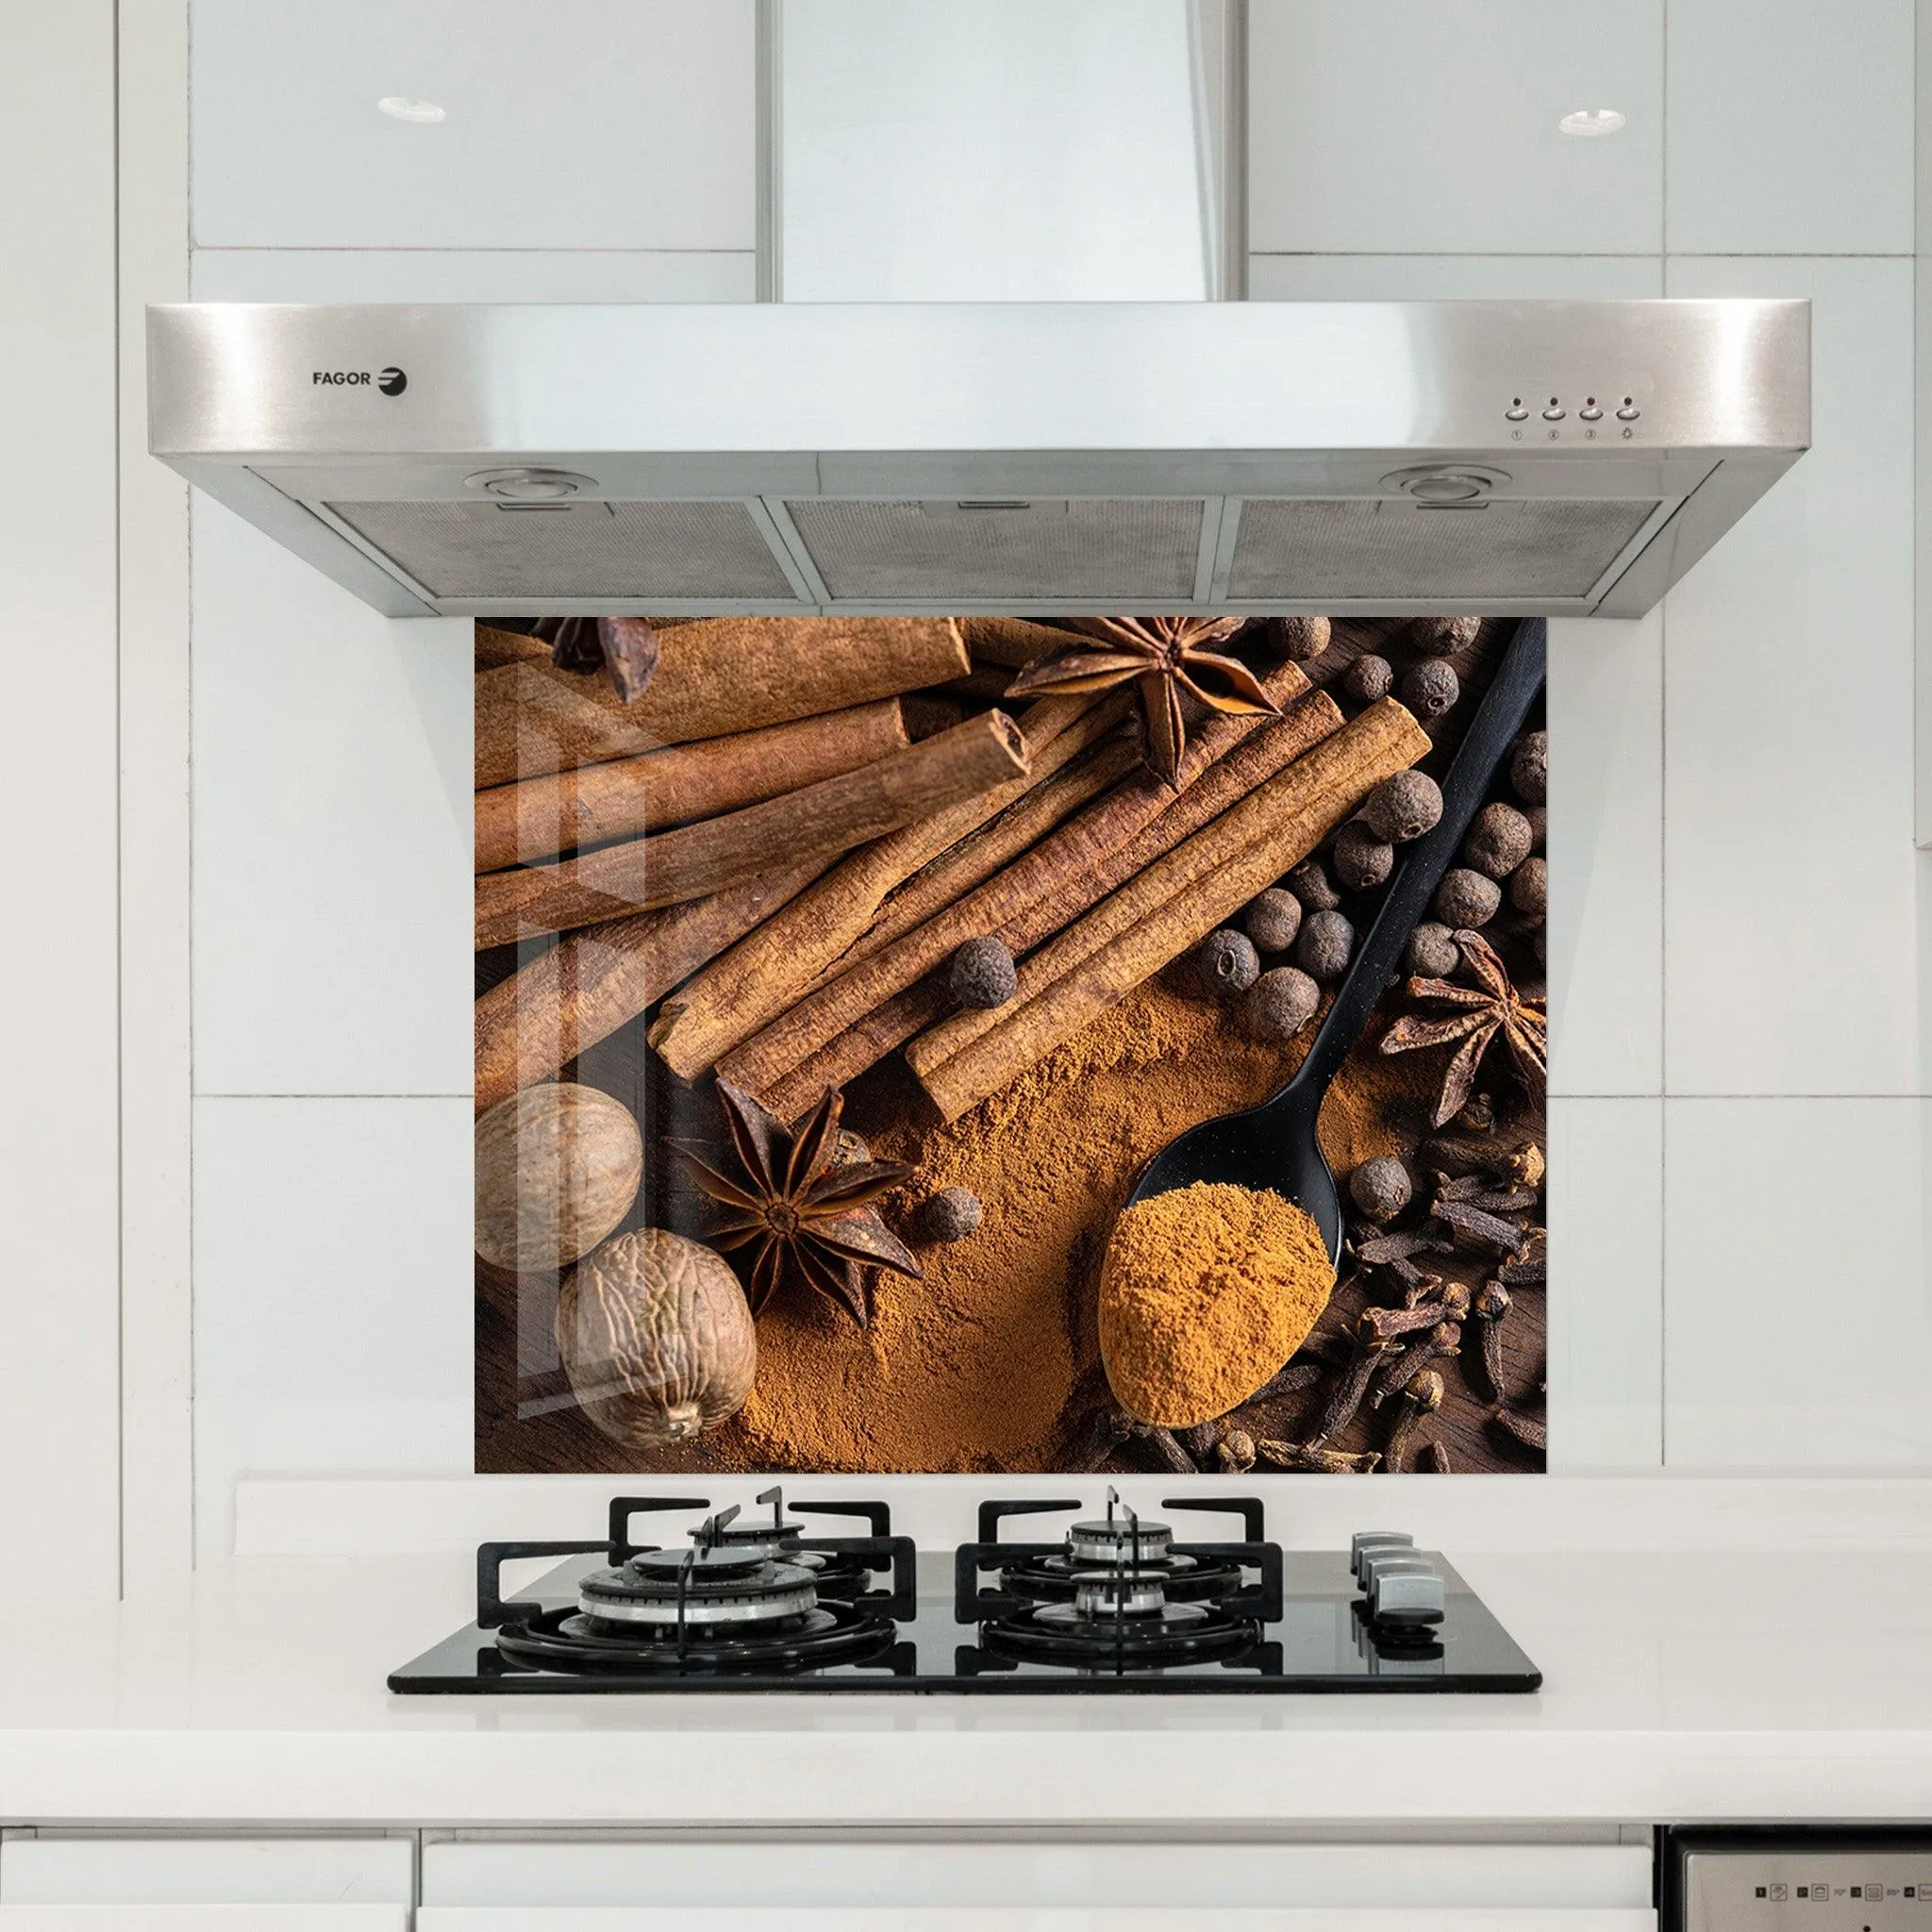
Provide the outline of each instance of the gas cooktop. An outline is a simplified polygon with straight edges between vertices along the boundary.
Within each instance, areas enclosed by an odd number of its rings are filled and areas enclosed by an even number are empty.
[[[776,1488],[757,1497],[753,1517],[694,1497],[616,1497],[603,1541],[484,1543],[478,1551],[476,1620],[389,1676],[395,1693],[532,1694],[687,1692],[1527,1692],[1542,1676],[1453,1568],[1400,1532],[1362,1532],[1347,1553],[1287,1553],[1264,1536],[1264,1504],[1253,1497],[1175,1497],[1159,1507],[1224,1535],[1190,1539],[1126,1507],[1110,1489],[1102,1510],[1086,1514],[1079,1500],[1008,1499],[980,1505],[976,1539],[956,1550],[951,1600],[919,1596],[912,1541],[893,1534],[884,1503],[786,1501]],[[698,1517],[682,1541],[656,1547],[629,1541],[640,1517]],[[500,1589],[506,1562],[569,1557],[511,1600]],[[1066,1517],[1049,1540],[1025,1541],[1001,1534],[1016,1518]]]

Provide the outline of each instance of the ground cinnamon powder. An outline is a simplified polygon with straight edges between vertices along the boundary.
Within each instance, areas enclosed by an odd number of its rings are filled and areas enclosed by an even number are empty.
[[[1122,1215],[1108,1244],[1098,1297],[1099,1341],[1109,1384],[1126,1412],[1145,1422],[1179,1428],[1212,1420],[1237,1407],[1282,1367],[1306,1340],[1327,1302],[1336,1279],[1320,1229],[1307,1212],[1276,1192],[1223,1183],[1198,1182],[1140,1202]]]
[[[880,1278],[871,1329],[862,1332],[816,1296],[781,1295],[760,1314],[758,1381],[741,1413],[704,1440],[717,1458],[737,1468],[922,1472],[1064,1468],[1092,1410],[1106,1399],[1094,1307],[1105,1243],[1142,1163],[1190,1124],[1265,1099],[1291,1075],[1314,1028],[1286,1047],[1252,1040],[1226,1006],[1193,996],[1162,979],[1146,984],[951,1126],[909,1125],[914,1097],[901,1091],[878,1100],[856,1091],[847,1119],[867,1135],[877,1156],[915,1163],[917,1184],[884,1211],[899,1226],[915,1199],[949,1185],[968,1188],[984,1205],[982,1226],[962,1241],[919,1249],[924,1281]],[[1396,1144],[1394,1122],[1412,1078],[1394,1057],[1352,1054],[1322,1116],[1322,1144],[1339,1172]]]

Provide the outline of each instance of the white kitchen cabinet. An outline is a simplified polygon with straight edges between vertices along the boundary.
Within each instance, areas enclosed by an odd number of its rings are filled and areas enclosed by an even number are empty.
[[[112,1838],[79,1835],[9,1839],[0,1849],[0,1932],[68,1925],[146,1926],[150,1910],[176,1913],[152,1920],[158,1928],[201,1922],[240,1931],[322,1932],[323,1927],[400,1932],[413,1893],[413,1844],[405,1838],[240,1839],[236,1838]]]
[[[408,1932],[408,1913],[405,1907],[359,1905],[116,1905],[0,1906],[0,1932]]]
[[[1177,1922],[1174,1906],[1062,1907],[845,1907],[824,1908],[774,1905],[758,1907],[425,1907],[417,1914],[417,1932],[669,1932],[674,1926],[691,1932],[1171,1932]],[[1265,1907],[1214,1908],[1213,1924],[1236,1932],[1655,1932],[1657,1917],[1650,1910],[1443,1910],[1425,1907],[1382,1910],[1345,1908],[1310,1909]]]
[[[757,160],[754,0],[192,0],[193,242],[201,247],[751,249],[755,244]],[[441,120],[395,118],[377,105],[387,99],[419,114],[441,108]]]
[[[706,1911],[791,1913],[792,1925],[860,1922],[858,1907],[888,1911],[878,1927],[1008,1924],[999,1914],[1060,1907],[1078,1914],[1134,1907],[1166,1913],[1269,1907],[1268,1924],[1324,1932],[1347,1911],[1353,1932],[1380,1909],[1398,1914],[1407,1932],[1417,1911],[1515,1923],[1510,1911],[1523,1911],[1522,1932],[1650,1932],[1651,1854],[1647,1846],[1147,1844],[1001,1842],[717,1842],[539,1840],[425,1842],[422,1866],[422,1932],[508,1932],[541,1924],[591,1932],[657,1926],[682,1913],[720,1927],[777,1925],[776,1916],[707,1919]]]

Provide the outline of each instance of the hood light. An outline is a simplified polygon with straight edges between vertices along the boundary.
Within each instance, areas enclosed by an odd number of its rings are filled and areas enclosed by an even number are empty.
[[[1565,135],[1582,138],[1595,138],[1612,134],[1626,126],[1626,117],[1619,110],[1606,108],[1597,110],[1581,109],[1563,115],[1557,124],[1559,132]]]
[[[391,119],[409,124],[431,125],[442,122],[446,117],[445,108],[432,102],[398,96],[379,98],[375,105],[379,111]]]
[[[477,472],[465,478],[465,486],[482,491],[500,500],[526,503],[554,503],[575,495],[581,488],[595,487],[594,479],[581,474],[548,468],[532,467]]]

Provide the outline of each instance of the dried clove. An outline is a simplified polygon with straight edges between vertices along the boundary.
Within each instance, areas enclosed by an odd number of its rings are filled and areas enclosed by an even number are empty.
[[[1505,1407],[1494,1411],[1493,1419],[1505,1431],[1518,1441],[1540,1452],[1547,1451],[1547,1427],[1543,1420]]]
[[[1352,1455],[1327,1450],[1312,1443],[1297,1443],[1262,1438],[1255,1445],[1260,1457],[1282,1468],[1301,1473],[1338,1474],[1372,1473],[1382,1459],[1378,1452]]]
[[[1356,1352],[1353,1361],[1340,1377],[1309,1442],[1310,1447],[1319,1447],[1349,1425],[1357,1412],[1383,1351],[1389,1346],[1388,1341],[1358,1322],[1356,1332]]]
[[[1446,1474],[1453,1473],[1450,1452],[1446,1444],[1439,1439],[1431,1439],[1423,1445],[1421,1458],[1430,1473]]]
[[[1221,1435],[1220,1425],[1214,1422],[1208,1422],[1175,1432],[1180,1444],[1196,1462],[1213,1456]]]
[[[1403,1353],[1400,1359],[1379,1373],[1371,1390],[1371,1407],[1380,1408],[1389,1396],[1396,1392],[1418,1372],[1438,1358],[1454,1358],[1459,1354],[1462,1335],[1461,1325],[1454,1320],[1443,1320]]]
[[[1326,1371],[1323,1363],[1298,1357],[1289,1363],[1265,1384],[1247,1398],[1242,1406],[1297,1392],[1310,1387],[1321,1379]]]
[[[1358,1320],[1358,1330],[1384,1341],[1431,1327],[1441,1319],[1439,1304],[1425,1302],[1415,1306],[1397,1308],[1371,1307],[1364,1310]]]
[[[1147,1443],[1163,1468],[1175,1474],[1193,1474],[1199,1473],[1195,1462],[1170,1430],[1157,1425],[1140,1424],[1134,1431],[1135,1438]]]
[[[1484,1282],[1474,1301],[1474,1311],[1480,1324],[1480,1355],[1491,1393],[1499,1404],[1507,1400],[1507,1392],[1505,1378],[1505,1361],[1501,1324],[1511,1305],[1508,1293],[1500,1281],[1492,1279]]]
[[[1453,1244],[1433,1230],[1420,1229],[1394,1233],[1377,1233],[1356,1243],[1356,1259],[1363,1266],[1384,1266],[1407,1260],[1421,1252],[1449,1252]]]
[[[1497,1279],[1510,1287],[1545,1285],[1547,1263],[1546,1252],[1537,1243],[1543,1231],[1533,1228],[1530,1232],[1533,1251],[1520,1259],[1505,1263],[1497,1271]]]
[[[1244,1474],[1253,1469],[1257,1455],[1257,1445],[1254,1438],[1244,1430],[1229,1429],[1223,1437],[1216,1450],[1216,1458],[1221,1471],[1232,1474]]]
[[[1488,1248],[1515,1257],[1528,1244],[1529,1231],[1520,1224],[1462,1203],[1438,1201],[1431,1207],[1430,1215],[1448,1225],[1460,1244]]]
[[[1402,1473],[1409,1439],[1422,1417],[1441,1411],[1443,1396],[1443,1386],[1439,1373],[1425,1370],[1417,1374],[1405,1388],[1385,1450],[1385,1464],[1390,1473]]]

